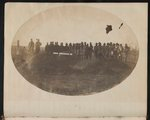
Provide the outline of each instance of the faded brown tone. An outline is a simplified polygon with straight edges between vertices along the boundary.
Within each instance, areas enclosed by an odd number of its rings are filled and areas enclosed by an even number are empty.
[[[50,9],[32,18],[19,29],[14,39],[12,47],[12,58],[17,70],[21,73],[23,77],[31,83],[40,88],[46,91],[66,95],[83,95],[95,93],[103,91],[109,89],[122,82],[131,73],[135,66],[137,62],[138,58],[138,47],[136,38],[134,34],[128,25],[123,21],[118,18],[118,17],[104,11],[92,7],[82,6],[63,6]],[[60,51],[61,47],[68,48],[68,50]],[[47,44],[48,49],[52,49],[47,51],[45,42],[49,42]],[[87,45],[92,47],[91,51],[85,49],[89,49]],[[67,53],[70,55],[63,55],[63,53]],[[58,47],[53,49],[51,46]],[[39,42],[40,46],[36,49],[38,45]],[[54,41],[56,45],[52,45]],[[64,43],[68,44],[60,46]],[[54,55],[54,52],[59,53]],[[29,44],[33,44],[33,47]],[[126,50],[128,46],[129,50]],[[63,43],[59,42],[64,41]]]

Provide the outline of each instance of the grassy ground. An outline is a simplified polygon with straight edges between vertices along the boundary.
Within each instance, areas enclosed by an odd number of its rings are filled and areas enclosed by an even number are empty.
[[[92,60],[81,60],[79,57],[75,56],[60,56],[54,55],[52,56],[44,54],[46,53],[43,53],[36,55],[27,59],[27,56],[26,58],[21,56],[15,57],[17,56],[13,56],[13,60],[15,65],[18,70],[24,77],[27,80],[31,83],[40,88],[49,92],[52,92],[65,95],[83,95],[95,93],[103,91],[109,89],[123,81],[132,71],[135,65],[137,60],[133,63],[127,64],[120,62],[122,61],[114,60],[110,59],[112,60],[105,59],[102,57],[99,59],[95,59],[93,56]]]

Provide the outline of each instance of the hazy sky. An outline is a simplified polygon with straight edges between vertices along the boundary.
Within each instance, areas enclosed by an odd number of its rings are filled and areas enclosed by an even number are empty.
[[[87,42],[94,42],[92,43],[99,42],[112,42],[116,43],[116,42],[124,44],[127,43],[131,46],[136,48],[138,47],[136,38],[133,32],[127,24],[123,21],[116,16],[96,8],[83,6],[64,6],[60,7],[52,8],[33,17],[23,25],[21,27],[16,34],[15,38],[14,39],[13,44],[16,44],[16,41],[19,40],[21,45],[28,45],[29,42],[31,38],[32,38],[34,42],[38,38],[42,42],[42,46],[45,46],[47,42],[53,41],[64,42],[82,42],[80,41]],[[107,34],[105,29],[107,25],[112,25],[112,31]],[[123,22],[123,26],[119,30],[119,25]]]

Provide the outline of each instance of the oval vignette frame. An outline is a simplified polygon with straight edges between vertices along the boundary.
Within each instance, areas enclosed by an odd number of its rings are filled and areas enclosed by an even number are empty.
[[[68,5],[66,6],[62,6],[51,8],[36,15],[23,24],[17,32],[12,43],[12,50],[11,52],[13,61],[16,68],[23,77],[32,84],[41,89],[49,92],[58,94],[67,95],[89,95],[107,90],[114,87],[119,84],[129,76],[135,67],[137,63],[139,54],[139,49],[136,37],[130,27],[126,23],[116,16],[103,10],[97,8],[81,5]],[[92,59],[90,60],[85,59],[81,60],[77,55],[73,55],[69,57],[64,57],[64,55],[56,56],[47,55],[44,51],[46,42],[54,42],[62,43],[60,42],[69,43],[78,43],[85,42],[89,43],[92,42],[93,46],[97,43],[101,42],[102,44],[106,43],[119,44],[125,45],[126,43],[129,44],[130,51],[126,62],[117,59],[111,58],[106,56],[97,58],[92,53]],[[29,49],[29,44],[31,37],[36,45],[36,38],[38,38],[42,45],[40,48],[40,54],[30,54]],[[106,32],[107,25],[111,25],[113,31]],[[110,50],[106,49],[107,53],[108,51]],[[121,26],[122,22],[124,24]],[[19,39],[19,43],[17,42]]]

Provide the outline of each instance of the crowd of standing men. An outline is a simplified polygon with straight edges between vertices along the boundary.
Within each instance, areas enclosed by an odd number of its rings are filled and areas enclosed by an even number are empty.
[[[116,43],[111,43],[113,42],[108,43],[104,43],[102,44],[101,42],[97,43],[95,43],[94,47],[93,44],[90,42],[89,44],[85,42],[77,43],[65,43],[65,46],[62,41],[60,44],[57,42],[51,42],[46,44],[45,49],[46,54],[50,55],[54,55],[52,54],[57,53],[59,55],[61,53],[67,53],[69,55],[74,55],[79,56],[82,60],[87,59],[92,59],[92,56],[95,56],[95,58],[99,59],[103,57],[103,58],[110,59],[117,59],[122,61],[125,62],[127,61],[128,56],[130,49],[130,47],[126,44],[123,46],[122,44]],[[29,52],[34,53],[32,52],[36,53],[36,54],[40,52],[40,46],[42,45],[40,41],[38,39],[35,45],[32,39],[31,40],[29,43],[28,48]],[[35,52],[34,50],[35,47]]]

